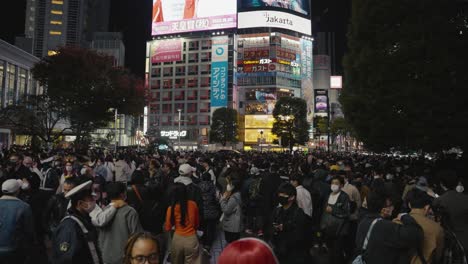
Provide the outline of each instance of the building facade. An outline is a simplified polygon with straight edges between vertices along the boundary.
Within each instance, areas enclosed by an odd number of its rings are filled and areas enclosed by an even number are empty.
[[[274,145],[276,137],[271,133],[273,122],[273,110],[276,102],[280,97],[289,96],[302,97],[308,101],[308,118],[312,123],[313,109],[312,64],[312,38],[309,1],[301,1],[300,5],[281,7],[277,5],[266,6],[258,1],[244,0],[239,1],[233,10],[228,11],[228,7],[216,7],[211,10],[211,14],[198,15],[193,22],[185,17],[188,11],[169,1],[155,1],[153,8],[153,34],[155,38],[147,43],[146,80],[149,93],[149,102],[148,127],[161,137],[165,137],[172,141],[172,145],[177,149],[180,139],[180,147],[187,149],[206,147],[210,142],[208,138],[212,114],[218,107],[228,107],[238,110],[240,129],[239,140],[246,148],[270,147]],[[199,5],[208,4],[211,0],[200,0]]]
[[[33,77],[31,71],[35,63],[39,62],[40,59],[0,39],[0,109],[16,104],[29,95],[37,95],[43,92],[42,88]],[[8,128],[0,126],[0,148],[11,145],[14,141],[11,135],[11,130]]]

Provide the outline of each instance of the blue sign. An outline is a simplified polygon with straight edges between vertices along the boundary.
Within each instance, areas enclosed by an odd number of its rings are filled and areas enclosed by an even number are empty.
[[[211,90],[210,94],[211,100],[211,107],[227,107],[228,93],[228,56],[227,52],[228,46],[228,38],[225,36],[221,37],[213,38],[212,45],[212,53],[211,76]]]

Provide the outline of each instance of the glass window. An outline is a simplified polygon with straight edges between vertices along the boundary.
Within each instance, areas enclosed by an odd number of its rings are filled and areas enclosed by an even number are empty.
[[[190,51],[194,50],[198,50],[199,48],[199,41],[190,41],[189,44],[189,49]]]
[[[195,90],[190,90],[189,92],[188,90],[187,96],[187,100],[197,100],[197,91]]]
[[[210,49],[211,49],[212,44],[211,40],[203,40],[201,46],[201,47],[203,50]]]
[[[7,90],[6,99],[7,105],[13,105],[14,101],[15,93],[16,79],[15,77],[16,69],[15,65],[11,64],[8,63],[7,70],[7,75],[6,92]]]
[[[200,66],[201,70],[201,74],[210,74],[211,72],[211,64],[206,64],[208,65],[202,65]]]
[[[198,53],[190,53],[188,59],[189,59],[189,63],[194,63],[198,62]]]
[[[184,88],[185,86],[185,79],[181,78],[182,79],[176,79],[175,82],[175,88]]]
[[[19,72],[18,89],[18,101],[19,101],[23,100],[26,95],[26,76],[27,72],[25,69],[19,68]]]
[[[173,74],[173,68],[171,67],[167,67],[163,69],[163,76],[172,76]]]
[[[194,88],[198,87],[198,78],[196,77],[190,77],[192,78],[188,78],[188,85],[186,85],[190,88]]]
[[[171,89],[172,87],[172,79],[166,79],[164,80],[163,81],[163,88],[166,89]]]
[[[201,87],[210,87],[210,77],[201,77]]]
[[[0,60],[0,109],[2,106],[1,104],[3,100],[3,96],[4,96],[2,91],[3,83],[4,73],[5,75],[4,66],[4,61]]]
[[[188,107],[187,112],[190,113],[196,113],[197,111],[197,105],[199,104],[195,103],[188,103]]]
[[[188,66],[188,75],[198,75],[198,65],[190,65],[192,66]]]
[[[160,85],[161,81],[156,79],[152,79],[151,82],[151,88],[154,89],[159,89],[160,87]]]
[[[203,52],[205,53],[201,53],[200,56],[201,62],[207,62],[211,61],[211,52]]]
[[[183,91],[179,91],[175,92],[175,94],[174,99],[178,101],[183,100],[185,100],[185,92]]]
[[[177,66],[176,69],[176,76],[184,76],[185,74],[185,66]]]
[[[151,76],[154,77],[160,77],[161,73],[161,68],[152,68],[151,71]]]

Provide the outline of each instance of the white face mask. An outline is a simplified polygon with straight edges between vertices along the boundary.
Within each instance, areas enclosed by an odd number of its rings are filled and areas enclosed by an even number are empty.
[[[86,170],[86,168],[82,168],[80,172],[81,172],[81,175],[85,175],[86,173],[87,168]]]
[[[84,202],[86,203],[86,207],[84,209],[87,213],[91,213],[95,208],[96,206],[96,202],[94,201],[87,201],[89,202]]]
[[[456,191],[459,193],[463,193],[464,191],[464,186],[460,184],[456,187]]]
[[[234,189],[234,186],[232,184],[228,184],[226,188],[227,191],[230,192]]]
[[[24,190],[25,190],[29,189],[30,185],[28,182],[23,182],[21,186],[21,189]]]
[[[71,172],[73,168],[71,167],[73,166],[66,166],[66,168],[67,172]]]
[[[332,183],[331,188],[332,192],[337,193],[340,189],[339,185],[333,184]]]

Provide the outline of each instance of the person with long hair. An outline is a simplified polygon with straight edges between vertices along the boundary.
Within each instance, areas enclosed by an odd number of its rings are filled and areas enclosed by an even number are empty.
[[[143,263],[156,264],[162,263],[159,245],[158,240],[149,232],[141,232],[135,234],[131,237],[128,240],[124,250],[125,254],[123,264],[139,264]]]
[[[174,228],[174,234],[171,245],[171,264],[184,264],[200,263],[201,257],[199,253],[199,243],[196,232],[200,224],[198,208],[197,204],[193,200],[188,200],[186,186],[182,183],[175,183],[172,192],[172,205],[167,209],[165,226],[165,230],[169,232]]]
[[[263,241],[259,239],[255,238],[243,238],[232,243],[227,246],[222,252],[218,260],[217,264],[280,264],[276,257],[269,245]]]

